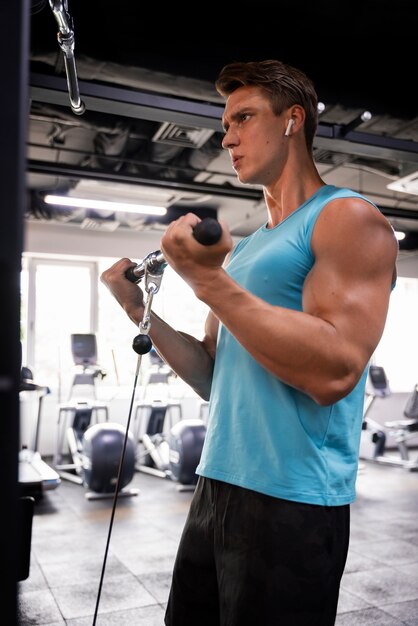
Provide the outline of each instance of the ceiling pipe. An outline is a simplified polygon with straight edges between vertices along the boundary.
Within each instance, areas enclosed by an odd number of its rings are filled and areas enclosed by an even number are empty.
[[[345,137],[350,132],[354,130],[363,123],[372,119],[372,113],[366,110],[351,121],[340,128],[340,133],[341,137]]]
[[[72,111],[77,115],[82,115],[85,110],[85,105],[81,100],[79,90],[74,51],[75,43],[74,32],[72,28],[72,19],[68,11],[68,5],[67,0],[49,0],[50,7],[58,24],[57,40],[63,53],[65,66],[70,103]]]

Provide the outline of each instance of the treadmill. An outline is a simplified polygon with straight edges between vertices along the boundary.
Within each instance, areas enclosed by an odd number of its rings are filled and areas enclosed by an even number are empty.
[[[33,392],[38,394],[38,408],[31,449],[25,446],[19,451],[18,474],[18,481],[21,496],[32,496],[37,500],[41,498],[46,491],[55,489],[60,484],[61,480],[57,472],[42,459],[38,449],[43,399],[50,393],[49,387],[37,384],[33,381],[32,374],[29,368],[24,367],[21,371],[20,392],[27,391]]]

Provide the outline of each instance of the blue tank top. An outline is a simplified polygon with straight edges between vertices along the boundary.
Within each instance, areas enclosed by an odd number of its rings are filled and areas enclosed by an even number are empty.
[[[327,506],[348,504],[354,500],[367,368],[356,386],[349,395],[332,405],[320,406],[305,394],[282,382],[262,367],[220,322],[210,402],[207,431],[197,474],[233,484],[278,498]],[[335,198],[356,197],[372,202],[352,190],[327,185],[322,187],[302,205],[274,228],[263,226],[236,245],[226,270],[239,285],[271,304],[301,311],[303,282],[315,262],[311,247],[311,237],[317,217],[326,204]],[[253,333],[257,334],[257,322],[255,318]]]

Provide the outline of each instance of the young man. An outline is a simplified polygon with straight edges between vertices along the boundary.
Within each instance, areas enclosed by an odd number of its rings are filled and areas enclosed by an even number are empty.
[[[312,82],[301,71],[274,60],[234,64],[223,67],[215,87],[225,98],[223,147],[228,150],[240,183],[263,185],[268,221],[234,248],[225,223],[220,243],[202,247],[192,235],[199,218],[190,213],[170,224],[160,243],[166,260],[210,309],[202,342],[176,331],[153,314],[150,335],[153,345],[170,367],[204,398],[210,398],[208,429],[198,470],[199,478],[177,555],[166,616],[166,626],[331,626],[335,621],[339,590],[349,543],[349,504],[354,500],[367,364],[383,333],[391,290],[396,276],[397,243],[392,229],[375,205],[357,193],[324,184],[313,162],[312,146],[317,124],[317,97]],[[136,325],[143,314],[143,293],[123,276],[134,263],[123,258],[102,274],[102,279]]]

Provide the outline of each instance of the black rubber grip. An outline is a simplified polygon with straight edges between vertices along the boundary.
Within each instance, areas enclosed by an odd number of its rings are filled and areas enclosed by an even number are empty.
[[[212,245],[216,243],[220,240],[222,233],[222,229],[218,221],[214,218],[206,217],[193,228],[193,234],[196,240],[200,243],[204,245]]]
[[[126,270],[125,275],[126,278],[130,281],[134,283],[137,283],[139,279],[138,278],[134,273],[133,269],[134,270],[136,266],[135,267],[131,267]]]

